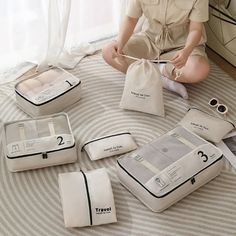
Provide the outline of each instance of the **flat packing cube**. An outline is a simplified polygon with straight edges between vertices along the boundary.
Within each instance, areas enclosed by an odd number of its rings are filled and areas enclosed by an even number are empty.
[[[153,211],[160,212],[164,210],[214,178],[219,174],[222,166],[222,152],[212,144],[203,139],[190,131],[180,126],[179,126],[142,147],[124,156],[117,160],[117,170],[120,181],[124,186],[148,207]]]
[[[111,183],[107,172],[105,168],[102,168],[94,170],[83,172],[85,171],[76,172],[60,173],[58,177],[59,187],[59,192],[60,192],[64,221],[66,227],[81,227],[99,225],[117,222],[115,205]]]
[[[77,159],[77,153],[75,145],[75,140],[71,128],[67,114],[63,113],[59,113],[54,115],[39,117],[36,119],[29,119],[10,122],[4,124],[4,150],[8,169],[13,172],[45,167],[75,162]]]
[[[77,102],[81,97],[81,83],[80,79],[74,76],[63,69],[55,67],[40,73],[34,75],[19,82],[15,86],[15,90],[17,103],[20,108],[25,112],[30,115],[34,117],[36,116],[47,115],[63,111],[64,109],[73,104]]]

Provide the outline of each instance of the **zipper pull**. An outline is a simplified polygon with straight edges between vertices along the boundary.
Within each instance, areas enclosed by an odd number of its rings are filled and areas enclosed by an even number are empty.
[[[191,180],[192,185],[196,182],[195,177],[192,177]]]
[[[42,158],[45,159],[49,158],[48,157],[47,153],[45,152],[42,153]]]

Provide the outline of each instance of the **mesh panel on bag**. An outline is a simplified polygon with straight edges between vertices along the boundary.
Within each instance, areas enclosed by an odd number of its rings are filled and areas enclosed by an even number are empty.
[[[160,137],[149,144],[146,145],[140,149],[135,151],[131,154],[127,155],[123,158],[119,160],[120,164],[133,176],[140,182],[144,184],[156,174],[155,169],[160,172],[173,163],[187,154],[193,150],[188,143],[197,147],[207,142],[190,133],[186,130],[181,128],[175,130],[174,136],[172,133],[166,134]],[[146,165],[150,165],[154,167],[152,171]],[[187,144],[183,143],[185,142],[180,140],[183,138],[186,140]]]
[[[51,121],[52,122],[54,127],[55,133],[56,135],[63,134],[70,134],[70,130],[67,121],[66,117],[62,116],[58,117],[56,117],[52,118],[36,120],[30,120],[22,122],[18,122],[10,124],[6,127],[6,135],[7,143],[10,143],[16,141],[21,141],[20,131],[20,127],[23,127],[25,135],[25,140],[26,140],[43,137],[47,137],[51,135],[50,130],[48,125]]]

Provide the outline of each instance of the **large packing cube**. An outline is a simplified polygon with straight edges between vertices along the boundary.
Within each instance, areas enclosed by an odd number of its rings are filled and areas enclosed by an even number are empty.
[[[59,113],[54,115],[39,117],[36,119],[29,119],[10,122],[4,124],[4,150],[8,168],[12,172],[20,171],[45,167],[55,165],[57,165],[75,162],[77,159],[77,154],[74,136],[73,137],[68,117],[66,113]]]
[[[54,67],[50,69],[34,75],[19,82],[15,86],[15,91],[17,103],[20,108],[28,114],[34,117],[36,116],[47,115],[63,111],[64,109],[73,104],[77,102],[81,97],[81,83],[80,79],[74,76],[61,68]]]
[[[151,210],[157,212],[161,212],[215,177],[219,174],[222,166],[222,152],[212,144],[206,141],[190,131],[178,125],[176,128],[161,136],[150,143],[135,151],[130,154],[120,157],[117,161],[117,170],[119,179],[122,184]]]

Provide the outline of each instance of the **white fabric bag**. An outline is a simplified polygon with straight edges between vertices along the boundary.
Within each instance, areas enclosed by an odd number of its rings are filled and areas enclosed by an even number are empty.
[[[206,141],[190,131],[180,126],[179,126],[158,138],[152,142],[133,152],[124,156],[117,160],[118,177],[123,185],[149,208],[155,212],[160,212],[164,210],[214,178],[219,174],[222,167],[222,152],[212,144]]]
[[[126,109],[139,111],[156,115],[160,116],[164,116],[164,107],[163,98],[162,83],[160,78],[161,74],[157,67],[150,61],[144,59],[140,59],[130,65],[127,71],[124,89],[120,105],[121,108]]]
[[[58,179],[59,183],[59,188],[61,199],[64,218],[64,222],[66,227],[80,227],[105,224],[117,222],[115,205],[110,180],[105,168],[102,168],[83,173],[83,171],[77,172],[73,172],[60,174]]]
[[[36,74],[29,77],[19,82],[15,86],[15,90],[17,103],[20,108],[28,114],[34,117],[36,116],[47,115],[63,111],[64,109],[78,101],[81,97],[81,81],[77,78],[63,69],[58,67],[54,67],[50,69]]]
[[[74,139],[68,117],[66,113],[59,113],[54,115],[39,117],[36,119],[29,119],[10,122],[4,124],[4,148],[7,165],[9,170],[13,172],[33,169],[75,162],[77,159],[77,153]]]
[[[205,112],[197,108],[191,108],[179,123],[179,124],[183,126],[207,140],[215,143],[219,143],[226,134],[227,134],[235,128],[234,124],[226,120],[216,117]]]
[[[138,147],[137,146],[134,140],[129,132],[124,132],[122,133],[118,133],[106,136],[100,137],[96,139],[91,140],[87,142],[83,145],[82,150],[85,150],[88,155],[92,161],[116,155],[119,155],[136,149]]]

